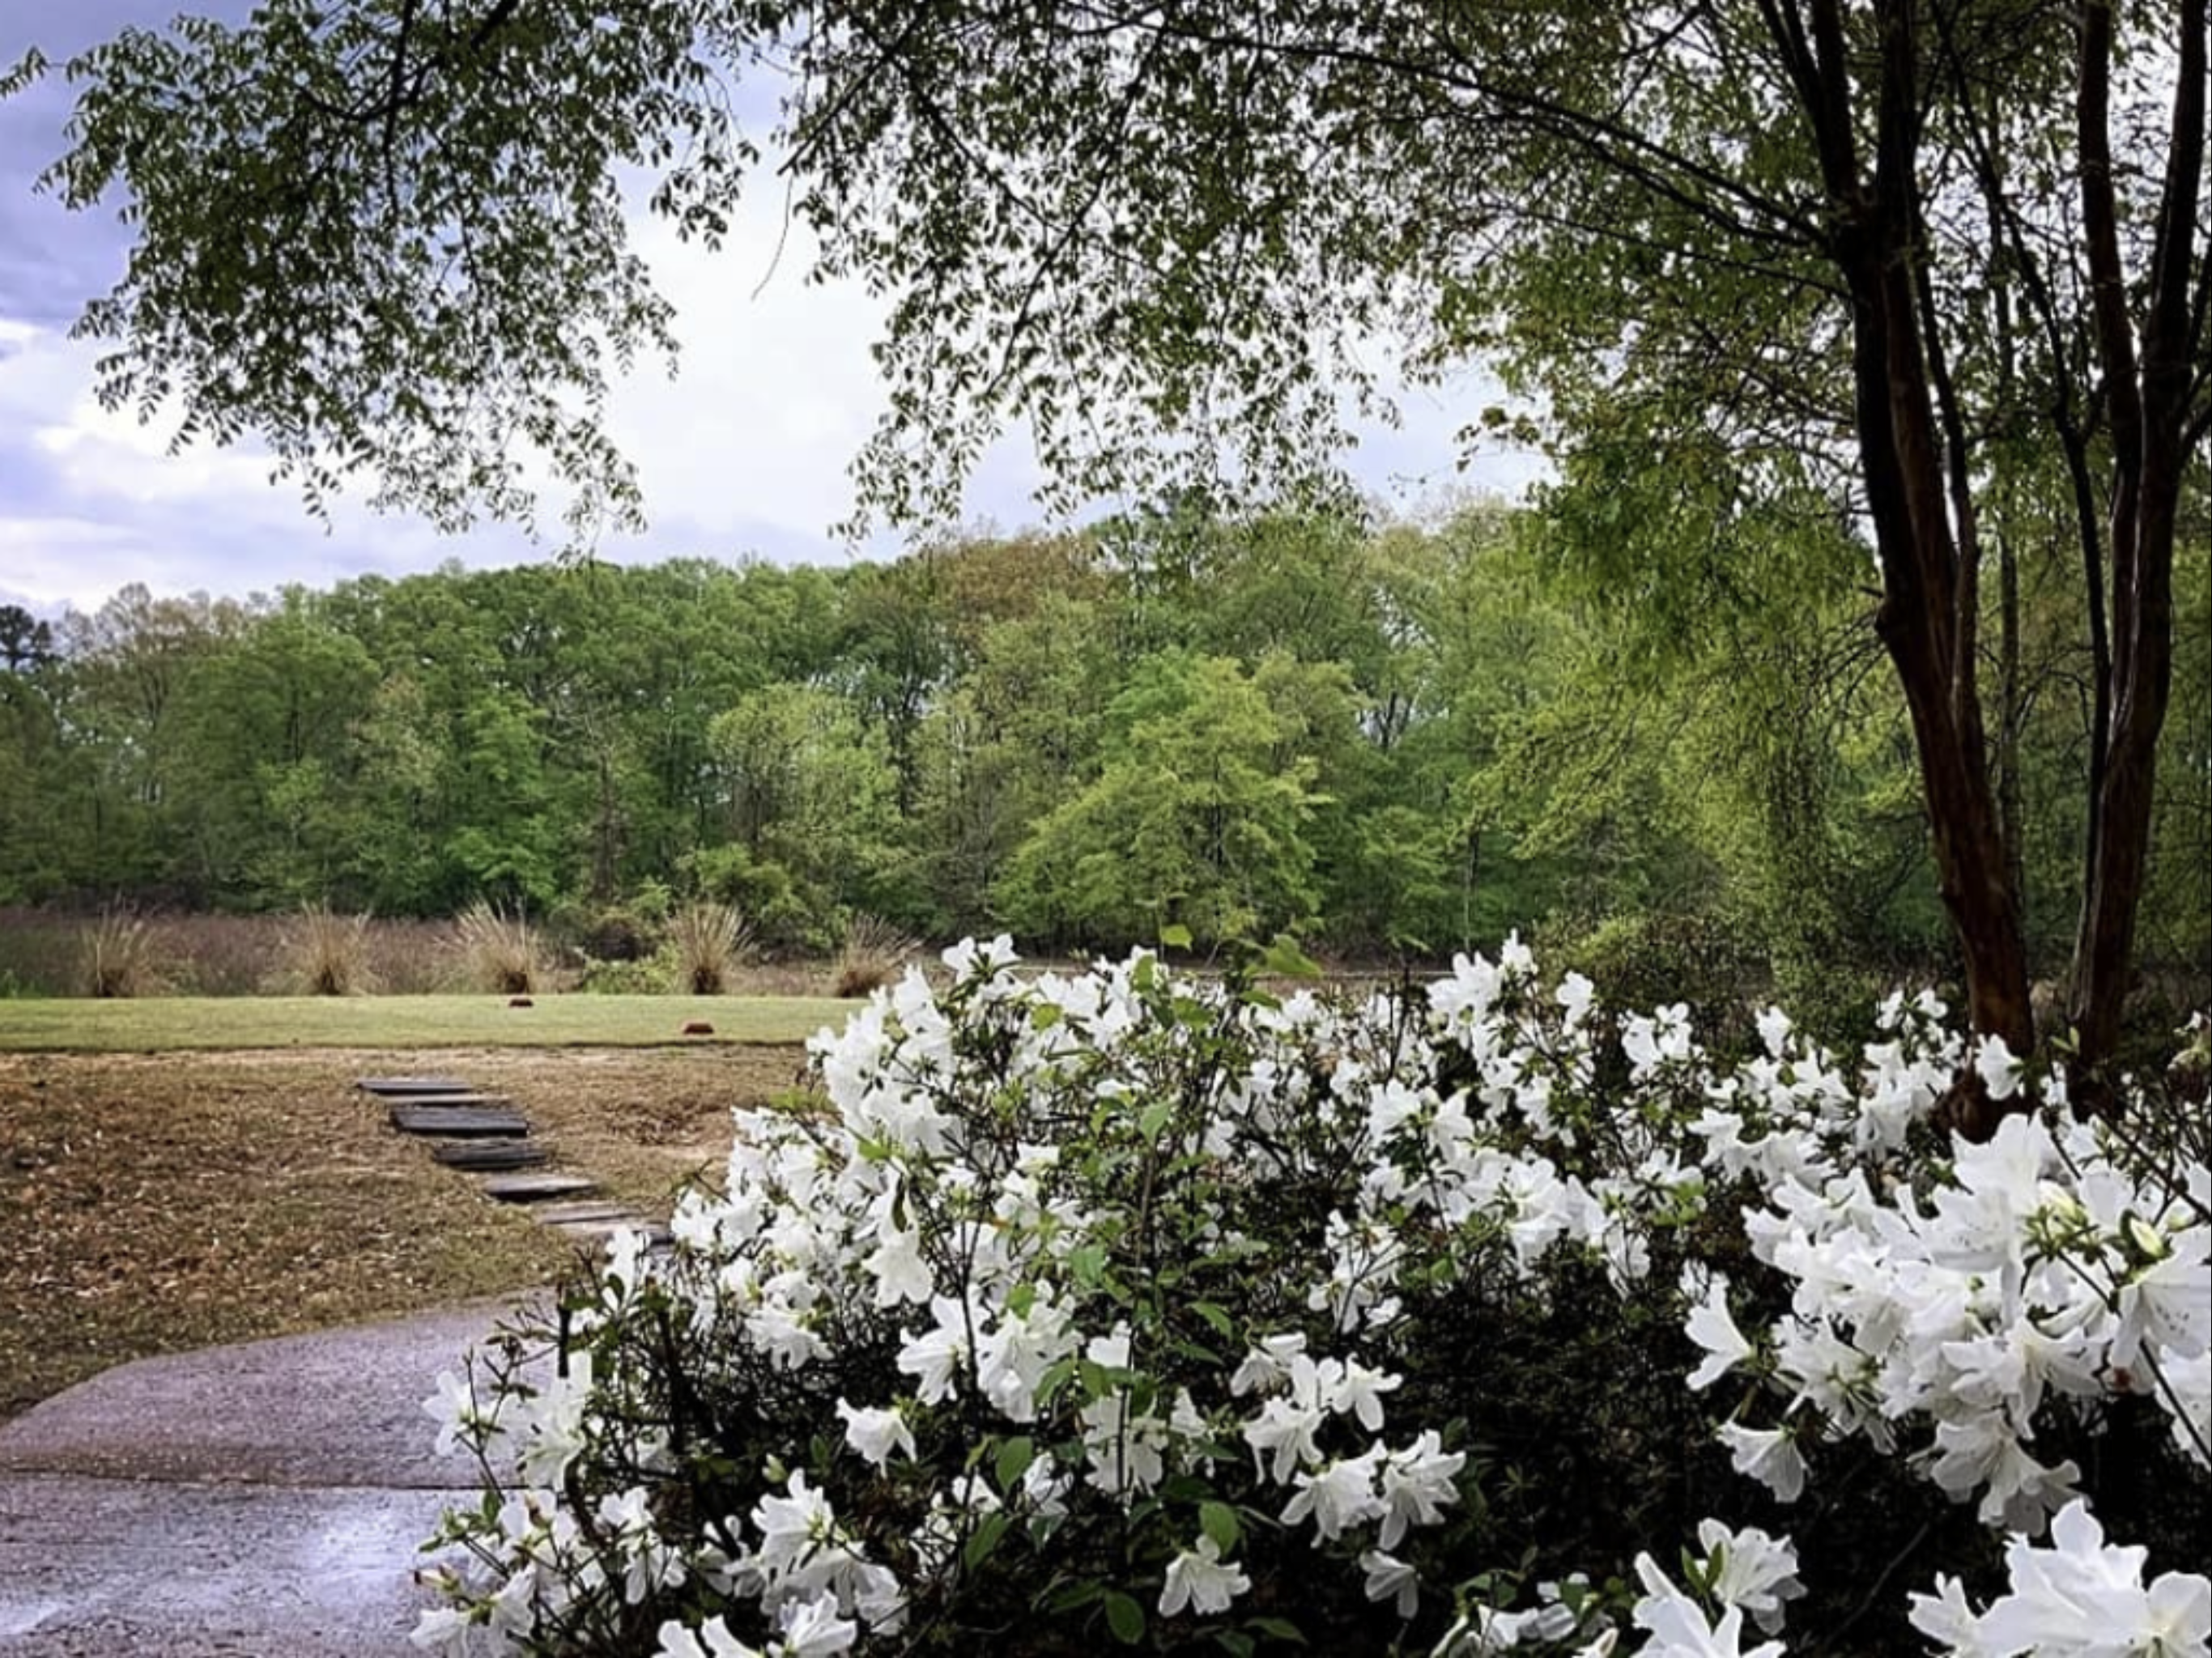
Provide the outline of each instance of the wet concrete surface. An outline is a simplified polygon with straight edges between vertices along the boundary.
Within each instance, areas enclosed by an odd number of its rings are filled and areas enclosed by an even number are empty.
[[[53,1658],[82,1654],[249,1655],[256,1658],[372,1658],[414,1651],[405,1637],[432,1598],[412,1580],[441,1509],[471,1487],[471,1463],[434,1454],[434,1426],[420,1408],[442,1369],[459,1369],[465,1351],[489,1334],[505,1307],[487,1303],[423,1317],[149,1360],[118,1367],[43,1404],[0,1430],[0,1654]]]

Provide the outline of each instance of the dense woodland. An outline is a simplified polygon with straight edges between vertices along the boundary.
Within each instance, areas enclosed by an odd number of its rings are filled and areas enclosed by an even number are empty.
[[[1283,932],[1351,959],[1419,957],[1532,931],[1657,995],[1680,982],[1769,986],[1808,1005],[1843,1006],[1888,980],[1950,971],[1908,727],[1858,587],[1825,578],[1838,525],[1776,510],[1737,527],[1765,553],[1626,592],[1606,564],[1623,496],[1562,487],[1539,512],[1479,503],[1430,521],[1370,527],[1316,515],[1221,519],[1186,506],[1055,537],[970,535],[881,564],[827,570],[690,560],[438,573],[234,600],[123,591],[91,615],[0,615],[0,902],[279,910],[316,901],[389,915],[445,914],[483,897],[608,938],[690,894],[735,901],[771,950],[830,946],[860,912],[930,937],[1005,927],[1033,948],[1117,947],[1182,926],[1200,946]],[[2001,792],[2018,818],[2037,973],[2063,972],[2079,891],[2088,695],[2065,574],[2025,559],[2007,683],[1990,659]],[[2185,995],[2212,947],[2212,575],[2202,533],[2184,551],[2175,708],[2166,736],[2144,958]]]

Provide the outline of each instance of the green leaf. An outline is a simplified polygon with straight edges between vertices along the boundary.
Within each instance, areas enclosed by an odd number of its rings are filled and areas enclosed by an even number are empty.
[[[1200,1504],[1200,1527],[1205,1535],[1213,1540],[1224,1558],[1233,1551],[1241,1536],[1241,1526],[1234,1507],[1218,1501],[1208,1501]]]
[[[1156,1102],[1143,1111],[1139,1117],[1139,1127],[1140,1136],[1148,1140],[1157,1139],[1173,1114],[1172,1103],[1166,1102]]]
[[[1123,1593],[1109,1592],[1103,1597],[1108,1625],[1116,1640],[1126,1645],[1135,1645],[1143,1639],[1146,1621],[1143,1608],[1134,1599]]]
[[[1193,948],[1193,937],[1188,928],[1182,924],[1170,924],[1161,928],[1158,933],[1158,942],[1161,948],[1188,950]]]
[[[1246,1626],[1276,1641],[1303,1646],[1308,1644],[1306,1638],[1296,1625],[1279,1618],[1261,1617],[1248,1619]]]
[[[1236,1328],[1231,1316],[1223,1307],[1209,1301],[1200,1301],[1192,1304],[1191,1310],[1224,1337],[1234,1337]]]
[[[1036,1450],[1033,1441],[1026,1436],[1016,1436],[1001,1443],[994,1461],[994,1473],[1002,1491],[1011,1491],[1020,1481],[1034,1461]]]
[[[1261,953],[1257,962],[1258,970],[1266,976],[1318,981],[1323,975],[1321,967],[1304,952],[1288,934],[1278,934]]]
[[[1061,1023],[1065,1016],[1063,1009],[1056,1004],[1041,1001],[1032,1006],[1030,1012],[1030,1022],[1033,1029],[1041,1031],[1050,1029]]]
[[[1098,1600],[1103,1592],[1103,1586],[1094,1580],[1086,1579],[1061,1584],[1051,1591],[1043,1602],[1044,1609],[1050,1613],[1063,1613],[1080,1609]]]
[[[963,1551],[963,1565],[970,1571],[977,1570],[994,1551],[1011,1524],[1011,1517],[1002,1511],[987,1515],[967,1540]]]

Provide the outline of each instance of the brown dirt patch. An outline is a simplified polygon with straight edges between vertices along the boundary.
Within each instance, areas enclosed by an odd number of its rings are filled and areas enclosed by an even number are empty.
[[[373,1053],[337,1051],[135,1055],[0,1054],[0,1420],[107,1366],[135,1357],[406,1313],[547,1282],[574,1258],[572,1245],[520,1212],[483,1198],[472,1177],[436,1165],[425,1147],[390,1128],[383,1108],[349,1085],[361,1074],[437,1071],[514,1097],[559,1167],[590,1175],[615,1195],[659,1213],[685,1177],[716,1177],[729,1144],[731,1108],[774,1099],[795,1084],[803,1058],[797,1048]]]

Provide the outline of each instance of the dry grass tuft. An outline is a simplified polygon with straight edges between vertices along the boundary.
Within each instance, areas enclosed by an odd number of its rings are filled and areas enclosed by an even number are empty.
[[[157,993],[161,987],[156,966],[154,938],[150,922],[125,906],[105,908],[96,921],[80,931],[80,977],[83,993],[97,999],[130,999]]]
[[[750,942],[750,931],[737,907],[725,903],[699,901],[680,909],[669,922],[667,946],[673,954],[678,987],[694,995],[722,995],[732,988],[735,973]]]
[[[309,995],[343,996],[368,993],[377,987],[368,965],[370,917],[367,914],[342,915],[319,903],[305,905],[281,936],[283,952],[288,963],[288,979]]]
[[[468,908],[456,920],[456,947],[466,979],[477,987],[500,995],[529,995],[544,987],[544,961],[540,936],[519,909],[512,914],[480,900]]]
[[[833,964],[834,994],[840,999],[860,998],[892,981],[920,947],[919,942],[890,923],[868,914],[855,914],[848,928],[845,942]]]

